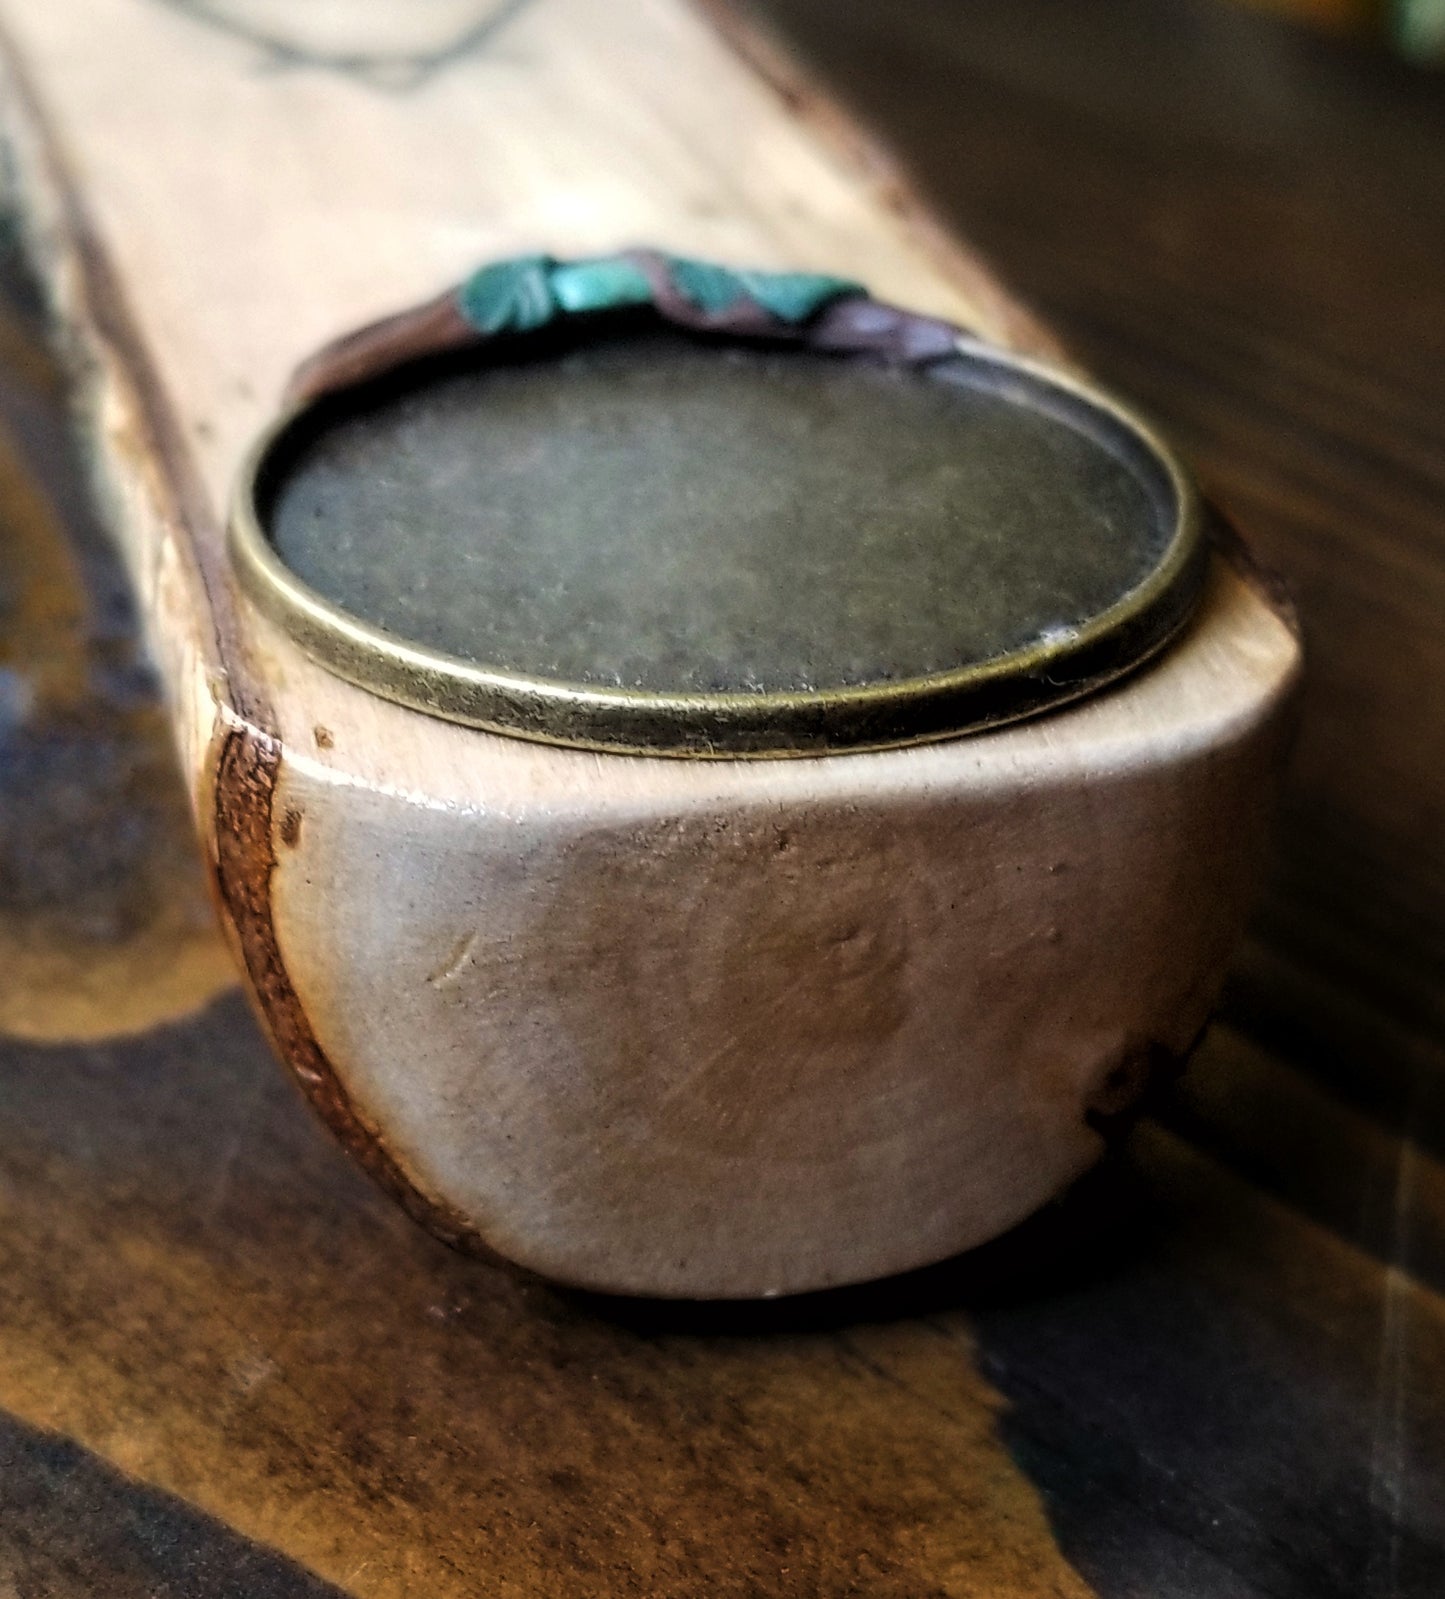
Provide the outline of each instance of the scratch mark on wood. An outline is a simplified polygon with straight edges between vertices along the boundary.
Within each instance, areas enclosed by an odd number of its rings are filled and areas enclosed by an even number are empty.
[[[428,976],[427,983],[434,988],[444,990],[455,987],[468,967],[472,965],[480,934],[474,930],[458,938],[445,962]]]

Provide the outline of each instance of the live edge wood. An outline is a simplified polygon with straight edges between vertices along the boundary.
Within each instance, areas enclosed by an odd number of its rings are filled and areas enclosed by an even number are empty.
[[[144,608],[221,906],[268,1030],[314,1104],[368,1167],[434,1228],[572,1284],[697,1296],[772,1295],[865,1278],[936,1259],[992,1237],[1072,1181],[1100,1152],[1100,1123],[1133,1101],[1153,1065],[1181,1057],[1205,1020],[1245,910],[1288,723],[1299,649],[1286,615],[1246,567],[1219,558],[1199,621],[1158,664],[1079,708],[985,736],[906,751],[781,763],[647,761],[546,749],[434,722],[335,681],[235,600],[223,563],[221,525],[233,470],[301,357],[336,333],[421,298],[483,260],[534,247],[572,255],[641,240],[708,257],[849,272],[879,293],[1034,353],[1053,350],[1045,333],[878,168],[861,168],[842,120],[787,67],[764,83],[681,0],[553,0],[524,9],[448,70],[397,87],[357,68],[363,49],[293,72],[257,71],[256,40],[155,0],[0,0],[8,43],[3,106],[19,210],[82,374],[96,469]],[[374,8],[405,34],[407,11]]]

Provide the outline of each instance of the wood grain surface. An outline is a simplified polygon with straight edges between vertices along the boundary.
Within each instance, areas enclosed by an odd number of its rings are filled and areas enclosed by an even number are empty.
[[[1445,1572],[1445,1185],[1438,990],[1440,758],[1439,362],[1445,295],[1438,271],[1444,111],[1437,88],[1360,54],[1206,4],[907,1],[887,9],[787,0],[786,20],[1101,372],[1153,399],[1303,590],[1316,673],[1275,889],[1236,980],[1236,998],[1171,1102],[1117,1160],[1019,1233],[949,1265],[871,1288],[745,1312],[672,1309],[557,1293],[449,1254],[396,1214],[314,1126],[222,975],[158,713],[129,640],[119,578],[75,494],[54,375],[19,305],[0,324],[3,413],[0,917],[0,1593],[18,1595],[807,1595],[1434,1596]]]

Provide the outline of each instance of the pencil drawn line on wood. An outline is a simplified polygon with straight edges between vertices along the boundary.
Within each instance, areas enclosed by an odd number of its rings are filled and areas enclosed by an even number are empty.
[[[301,8],[282,0],[157,0],[164,5],[229,36],[254,45],[261,53],[262,69],[319,69],[347,76],[378,89],[399,92],[415,90],[445,68],[484,49],[535,0],[400,0],[367,9],[364,21],[345,0],[324,0],[320,7]]]

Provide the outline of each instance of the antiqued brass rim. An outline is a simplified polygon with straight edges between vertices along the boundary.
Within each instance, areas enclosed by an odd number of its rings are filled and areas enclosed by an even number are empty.
[[[1204,507],[1189,472],[1155,427],[1126,402],[1062,370],[958,334],[954,357],[1017,372],[1111,422],[1158,474],[1177,512],[1171,538],[1148,577],[1084,625],[1026,647],[952,671],[846,688],[804,692],[673,694],[599,686],[507,673],[403,639],[342,609],[304,582],[282,561],[262,526],[258,495],[271,454],[312,407],[308,399],[285,410],[255,443],[240,474],[229,523],[230,553],[243,590],[260,611],[331,672],[379,696],[438,718],[513,737],[607,753],[695,758],[780,758],[893,748],[960,736],[1065,705],[1132,671],[1163,649],[1191,618],[1202,590],[1208,558]]]

